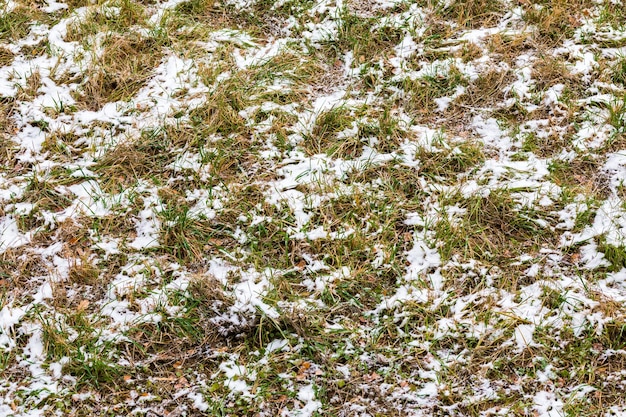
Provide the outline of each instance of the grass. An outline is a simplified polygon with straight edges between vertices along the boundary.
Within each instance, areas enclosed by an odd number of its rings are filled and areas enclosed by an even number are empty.
[[[376,29],[371,29],[377,19],[373,18],[362,17],[351,13],[345,8],[340,18],[340,25],[338,29],[337,39],[328,42],[326,46],[329,55],[336,54],[341,52],[350,51],[359,63],[374,62],[379,59],[390,54],[393,47],[397,45],[402,39],[402,32],[391,27],[380,27]]]
[[[446,242],[441,249],[444,257],[450,257],[457,254],[464,258],[473,258],[479,260],[500,262],[510,260],[529,250],[533,251],[535,237],[540,239],[546,233],[533,220],[536,216],[518,205],[507,191],[490,192],[486,197],[477,196],[461,200],[456,205],[464,212],[456,222],[444,218],[437,226],[437,232]],[[445,201],[446,206],[455,205],[454,198],[450,201]]]
[[[90,10],[90,12],[86,17],[79,20],[69,26],[65,38],[67,41],[90,42],[92,37],[102,32],[109,33],[116,33],[123,35],[130,29],[145,24],[145,14],[143,5],[129,0],[122,0],[118,2],[112,2]]]
[[[496,0],[471,0],[466,2],[455,0],[445,5],[440,12],[444,18],[452,18],[461,26],[465,26],[475,28],[490,26],[499,19],[502,8],[502,4]]]
[[[576,0],[571,2],[563,0],[555,1],[541,1],[528,3],[524,9],[525,13],[524,19],[529,23],[537,26],[537,33],[538,41],[544,43],[549,46],[553,46],[572,35],[575,28],[581,26],[581,21],[585,11],[592,5],[586,0]],[[539,4],[539,8],[534,6]]]
[[[32,20],[36,20],[42,16],[37,13],[36,9],[21,6],[8,13],[4,13],[0,18],[0,40],[16,40],[25,37],[29,31],[29,25]]]
[[[67,373],[77,378],[78,388],[85,385],[90,386],[109,386],[117,381],[118,377],[122,374],[122,370],[115,360],[112,342],[99,342],[97,325],[86,316],[84,312],[79,310],[76,314],[68,316],[65,323],[56,322],[42,316],[38,317],[42,325],[42,337],[48,357],[54,361],[61,361]]]
[[[160,50],[158,42],[151,38],[144,38],[139,35],[131,35],[127,36],[111,35],[106,41],[101,56],[98,60],[98,64],[93,64],[86,74],[86,79],[82,85],[81,94],[76,96],[78,105],[91,110],[98,110],[105,103],[113,101],[126,101],[133,97],[146,83],[155,67],[160,61]]]
[[[13,61],[14,55],[12,51],[4,47],[0,47],[0,66],[4,66],[9,64]]]
[[[614,83],[619,84],[626,86],[626,58],[620,57],[617,61],[612,68],[611,73],[611,79]]]
[[[17,414],[118,415],[398,415],[535,415],[554,396],[553,414],[598,416],[611,408],[626,410],[623,395],[625,334],[622,273],[626,265],[623,237],[624,59],[615,53],[624,41],[613,35],[623,26],[620,5],[579,0],[535,0],[512,4],[495,0],[361,3],[190,0],[174,5],[145,0],[69,1],[65,10],[45,11],[49,5],[20,0],[0,6],[0,193],[0,365],[5,383],[0,385],[0,409]]]
[[[430,74],[427,74],[420,78],[414,80],[406,79],[403,83],[402,88],[408,93],[409,97],[406,108],[409,112],[423,115],[433,112],[437,107],[434,99],[451,95],[455,92],[457,86],[464,86],[468,84],[461,72],[456,67],[452,66],[448,69],[443,66],[440,68],[435,64]]]

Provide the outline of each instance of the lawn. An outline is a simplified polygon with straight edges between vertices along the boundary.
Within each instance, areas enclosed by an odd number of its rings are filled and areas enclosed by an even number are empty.
[[[618,0],[69,0],[0,0],[0,416],[279,416],[283,417],[484,416],[626,416],[626,7]]]

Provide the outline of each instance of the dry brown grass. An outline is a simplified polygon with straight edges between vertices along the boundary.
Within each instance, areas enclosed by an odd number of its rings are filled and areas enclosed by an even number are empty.
[[[159,129],[152,131],[145,131],[139,138],[120,144],[108,152],[95,164],[95,170],[100,173],[108,180],[106,188],[110,189],[118,185],[126,188],[138,179],[159,174],[164,174],[165,167],[174,160],[175,156],[170,151],[174,145],[167,134]]]
[[[479,261],[490,263],[499,267],[509,268],[508,264],[517,257],[524,253],[528,253],[544,246],[554,244],[555,235],[548,230],[540,227],[531,219],[536,218],[537,214],[519,207],[507,191],[492,191],[488,197],[471,197],[467,199],[451,199],[445,205],[457,205],[467,210],[458,221],[441,220],[435,227],[437,236],[446,241],[441,248],[442,257],[447,258],[454,255],[458,255],[463,259],[473,258]]]
[[[515,79],[515,75],[510,71],[502,71],[493,69],[479,75],[477,79],[470,82],[464,94],[452,103],[453,106],[458,105],[464,108],[480,110],[484,108],[494,108],[505,99],[504,88],[509,85]]]
[[[99,276],[99,270],[93,263],[91,259],[91,254],[89,250],[80,250],[75,253],[71,253],[69,270],[68,277],[71,283],[82,285],[88,285],[92,286],[97,284]]]
[[[112,33],[117,33],[121,35],[127,34],[131,31],[133,27],[145,25],[146,14],[144,7],[138,2],[131,0],[113,0],[113,1],[90,8],[87,16],[80,20],[73,22],[68,26],[65,38],[68,41],[87,42],[91,41],[93,36],[101,32]],[[118,12],[113,13],[107,8],[116,7]],[[77,4],[83,0],[75,0]]]
[[[459,25],[472,28],[487,27],[493,26],[502,16],[503,6],[498,0],[453,0],[447,7],[443,9],[442,13],[444,17],[454,19]]]
[[[497,33],[486,38],[485,45],[490,56],[497,62],[499,61],[504,62],[512,67],[517,56],[534,48],[532,44],[530,35],[526,33],[513,36]]]
[[[582,18],[589,14],[588,9],[593,6],[593,2],[589,0],[542,0],[538,1],[527,1],[521,2],[525,12],[524,17],[526,21],[536,27],[535,40],[538,47],[554,47],[565,39],[571,37],[575,29],[581,25]],[[540,7],[535,7],[535,5],[540,5]]]
[[[38,70],[34,70],[27,76],[25,85],[19,88],[16,97],[17,100],[24,101],[31,100],[37,96],[39,88],[42,86],[41,81],[41,76]]]
[[[155,67],[160,61],[162,55],[160,46],[154,39],[141,37],[135,34],[130,34],[126,36],[112,35],[107,41],[102,54],[93,66],[87,71],[86,79],[82,85],[82,94],[76,98],[78,106],[92,110],[98,110],[103,104],[120,100],[125,101],[131,99],[146,83]]]
[[[24,297],[26,293],[31,295],[31,291],[39,284],[32,278],[36,277],[47,276],[50,271],[41,256],[33,253],[25,247],[20,247],[16,248],[10,248],[4,251],[0,256],[0,278],[5,280],[5,288],[16,295]]]
[[[12,62],[14,58],[14,54],[7,48],[0,46],[0,67],[7,65],[8,65]]]
[[[4,102],[0,98],[0,172],[7,170],[14,166],[16,162],[15,158],[13,157],[16,145],[12,142],[10,138],[15,132],[15,124],[11,117],[13,106],[10,101]]]
[[[535,81],[535,86],[538,91],[543,91],[552,86],[558,84],[563,84],[570,87],[576,87],[577,81],[575,77],[571,75],[563,59],[557,58],[551,56],[543,55],[535,62],[534,62],[531,76]]]

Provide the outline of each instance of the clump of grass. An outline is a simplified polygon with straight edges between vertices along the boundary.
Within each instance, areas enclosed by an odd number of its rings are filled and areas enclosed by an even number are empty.
[[[115,362],[116,350],[112,341],[100,341],[99,332],[100,323],[89,318],[81,308],[72,314],[65,314],[65,321],[58,321],[39,315],[39,320],[42,325],[42,337],[49,360],[58,361],[65,358],[64,371],[77,378],[77,387],[88,386],[96,388],[105,385],[115,384],[123,369]]]
[[[300,16],[306,9],[310,8],[313,3],[308,0],[300,2],[285,2],[280,5],[270,0],[260,0],[253,3],[246,8],[238,9],[213,0],[189,0],[178,5],[173,16],[174,26],[182,27],[183,26],[192,27],[194,31],[201,32],[227,27],[245,31],[253,36],[261,37],[280,35],[287,19]]]
[[[73,133],[63,133],[56,131],[47,135],[42,147],[42,152],[49,152],[50,156],[59,158],[64,160],[69,161],[74,153],[79,150],[75,145],[75,142],[79,137]]]
[[[247,131],[245,119],[239,115],[239,111],[243,110],[248,102],[249,97],[246,97],[247,90],[238,83],[245,83],[246,79],[238,79],[222,83],[214,90],[207,101],[203,105],[196,108],[189,112],[189,116],[192,126],[206,135],[215,134],[225,136],[241,134]]]
[[[471,0],[467,1],[455,0],[448,3],[440,12],[443,17],[455,19],[458,24],[465,27],[469,27],[473,28],[493,26],[502,15],[503,6],[501,2],[497,0]]]
[[[345,155],[350,152],[353,154],[357,151],[360,141],[356,135],[351,138],[338,139],[337,134],[346,129],[352,127],[354,118],[351,114],[350,110],[344,107],[335,107],[318,115],[310,135],[305,136],[304,145],[310,154],[326,153],[330,155]]]
[[[615,100],[607,106],[607,123],[613,127],[616,135],[623,135],[626,131],[626,95],[620,99]]]
[[[561,83],[567,85],[573,84],[573,77],[569,74],[569,70],[565,64],[564,60],[550,56],[543,56],[534,63],[532,73],[532,79],[535,80],[535,86],[538,91],[543,91],[551,86]]]
[[[583,14],[584,10],[592,6],[592,2],[588,0],[556,0],[546,1],[542,0],[538,1],[525,3],[524,10],[524,19],[529,23],[535,26],[537,30],[536,35],[539,42],[549,47],[556,45],[563,40],[572,36],[576,27],[580,25],[580,20]]]
[[[563,161],[556,159],[551,162],[548,167],[551,181],[560,186],[565,187],[573,192],[585,195],[595,196],[599,198],[606,198],[610,191],[607,176],[599,170],[601,161],[587,156],[580,156],[569,162]]]
[[[79,260],[75,260],[70,264],[69,275],[69,280],[73,283],[84,285],[94,285],[97,283],[99,276],[99,270],[90,260],[88,254],[83,254]]]
[[[19,86],[18,90],[17,99],[20,100],[31,100],[37,96],[39,88],[41,87],[41,75],[39,71],[35,70],[30,73],[26,78],[25,86]]]
[[[421,161],[420,174],[432,179],[442,178],[448,180],[453,179],[460,174],[465,173],[480,166],[485,158],[481,147],[475,143],[465,142],[452,149],[448,149],[437,152],[427,152],[422,147],[415,157]]]
[[[623,245],[615,245],[607,243],[605,238],[601,237],[599,240],[598,249],[599,252],[604,253],[605,259],[609,261],[611,265],[608,268],[609,271],[616,272],[626,267],[626,247]]]
[[[28,215],[18,216],[18,226],[24,231],[29,231],[42,225],[45,221],[42,216],[38,214],[42,211],[47,211],[56,212],[64,209],[70,205],[72,201],[69,197],[57,189],[59,182],[53,178],[40,176],[35,174],[30,177],[26,185],[25,191],[22,197],[22,201],[34,204],[35,208]]]
[[[3,47],[0,46],[0,67],[10,64],[13,60],[14,59],[14,55],[10,49]]]
[[[196,19],[200,19],[205,14],[209,12],[213,7],[216,1],[212,0],[190,0],[188,1],[182,2],[176,6],[175,11],[180,14],[187,17]]]
[[[118,179],[121,184],[128,185],[140,178],[153,177],[157,174],[163,174],[166,166],[174,160],[175,156],[171,151],[174,144],[165,130],[160,128],[144,130],[140,137],[129,143],[123,143],[108,152],[95,164],[95,170],[104,174],[111,180]]]
[[[156,40],[151,38],[145,38],[135,34],[129,34],[125,36],[113,35],[105,42],[105,46],[99,61],[87,71],[86,78],[82,85],[82,95],[76,97],[78,104],[92,110],[98,110],[103,104],[116,101],[126,101],[130,99],[145,85],[156,65],[160,62],[161,56],[160,46]]]
[[[82,42],[89,41],[91,37],[99,33],[106,32],[114,32],[122,35],[128,32],[134,26],[142,26],[145,22],[145,14],[144,9],[140,3],[129,0],[119,0],[119,1],[100,6],[92,11],[83,19],[68,26],[67,33],[65,39],[68,41],[75,41]]]
[[[457,102],[465,107],[476,108],[493,107],[498,103],[504,100],[504,95],[503,88],[513,80],[514,76],[510,71],[491,70],[479,75],[478,78],[468,83],[466,92],[453,103]]]
[[[187,263],[201,260],[206,252],[205,247],[210,244],[213,239],[218,239],[228,235],[223,229],[228,226],[222,225],[218,225],[207,219],[201,217],[193,216],[190,212],[188,206],[180,204],[178,205],[171,205],[166,207],[158,213],[162,221],[160,243],[162,250],[172,255],[182,262]]]
[[[615,84],[620,84],[626,88],[626,57],[622,55],[617,61],[611,68],[611,79]]]
[[[97,2],[97,0],[67,0],[66,3],[70,9],[74,9],[91,5]]]
[[[376,112],[371,119],[367,119],[363,121],[358,121],[357,125],[358,131],[357,136],[362,140],[367,140],[372,137],[377,140],[376,147],[381,152],[391,152],[395,151],[402,140],[411,136],[401,124],[398,118],[394,117],[390,108],[386,107],[380,111]]]
[[[15,123],[12,118],[13,107],[10,102],[4,102],[0,96],[0,172],[8,169],[13,166],[16,162],[13,156],[13,152],[15,151],[16,145],[10,138],[15,133]]]
[[[626,20],[626,12],[624,9],[623,5],[616,2],[609,1],[604,3],[603,4],[600,11],[600,15],[598,21],[604,23],[608,23],[613,28],[619,30],[623,30]],[[621,40],[621,44],[607,45],[607,47],[616,47],[623,46],[623,40]]]
[[[547,232],[531,219],[537,217],[531,212],[518,206],[508,191],[491,191],[489,195],[485,197],[476,196],[465,199],[456,200],[456,204],[467,212],[455,221],[444,218],[435,226],[436,234],[441,241],[441,250],[443,258],[448,258],[454,254],[458,254],[465,258],[472,258],[488,261],[507,261],[530,249],[535,245],[541,242]]]
[[[430,114],[436,107],[435,98],[443,97],[453,94],[458,86],[467,86],[467,81],[463,74],[454,65],[447,71],[440,71],[435,68],[433,74],[412,80],[408,78],[404,80],[402,87],[408,94],[408,101],[405,106],[406,110],[412,113],[425,114]]]
[[[361,63],[374,61],[389,54],[393,48],[401,41],[403,34],[401,30],[385,26],[371,29],[376,22],[376,18],[364,17],[359,16],[349,13],[346,8],[340,19],[337,38],[327,43],[326,48],[326,53],[336,58],[342,55],[346,52],[352,52],[354,57]]]
[[[15,41],[23,38],[30,32],[30,24],[34,21],[39,20],[42,16],[41,12],[35,7],[30,8],[20,5],[8,13],[3,13],[0,17],[0,40]]]

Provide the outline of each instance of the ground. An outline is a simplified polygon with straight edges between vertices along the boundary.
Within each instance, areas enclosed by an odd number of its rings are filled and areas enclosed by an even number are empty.
[[[620,0],[168,0],[0,0],[0,416],[538,416],[626,416],[626,25],[626,10]]]

